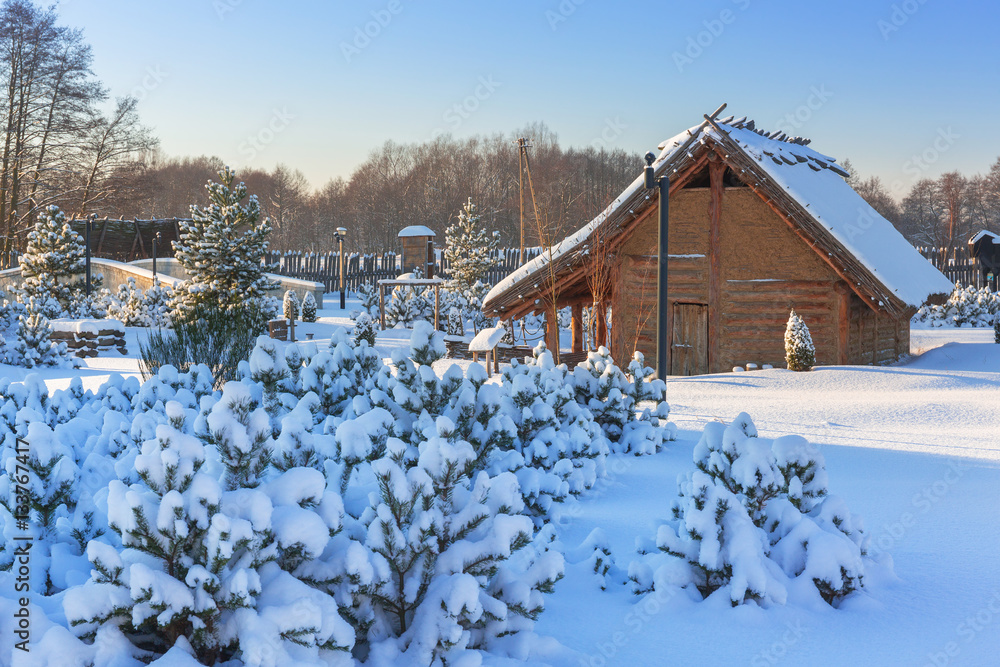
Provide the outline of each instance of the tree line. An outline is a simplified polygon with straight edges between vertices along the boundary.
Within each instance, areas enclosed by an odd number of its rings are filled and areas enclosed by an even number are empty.
[[[314,190],[300,170],[280,163],[271,170],[245,169],[238,173],[273,224],[272,249],[322,251],[335,248],[335,228],[348,228],[347,249],[371,253],[397,247],[396,233],[408,225],[424,225],[437,232],[439,242],[470,196],[477,205],[484,224],[499,232],[502,244],[516,248],[523,233],[526,246],[551,243],[595,216],[641,172],[641,156],[618,149],[561,147],[556,134],[543,123],[534,123],[510,132],[459,139],[446,135],[416,145],[385,141],[345,178],[337,177]],[[4,135],[0,151],[0,253],[24,246],[26,234],[45,207],[55,203],[72,216],[91,215],[146,219],[190,216],[190,204],[206,202],[205,182],[215,179],[224,162],[220,157],[168,157],[159,152],[157,137],[141,123],[135,96],[113,99],[91,70],[92,51],[79,30],[60,25],[55,7],[40,8],[30,0],[5,0],[0,8],[0,114]],[[961,245],[978,229],[1000,230],[1000,158],[986,174],[967,177],[957,172],[917,181],[900,202],[876,176],[861,178],[846,161],[852,186],[915,245]],[[527,177],[516,140],[528,138],[531,180]]]
[[[985,174],[966,176],[957,171],[945,173],[936,178],[923,178],[914,183],[901,201],[897,201],[878,176],[861,177],[848,160],[843,164],[851,175],[848,182],[868,203],[893,224],[915,246],[949,247],[964,246],[972,235],[984,229],[1000,234],[1000,157]]]

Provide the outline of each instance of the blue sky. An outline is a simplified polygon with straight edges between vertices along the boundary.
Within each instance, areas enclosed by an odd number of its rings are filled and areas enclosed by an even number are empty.
[[[233,166],[270,168],[280,162],[301,169],[316,188],[333,176],[345,176],[383,141],[419,142],[446,131],[458,136],[510,131],[532,121],[545,121],[565,146],[602,145],[643,152],[693,124],[725,101],[729,112],[753,117],[759,126],[809,137],[817,150],[842,160],[847,156],[864,175],[880,175],[900,196],[918,179],[957,169],[969,174],[985,172],[1000,154],[1000,136],[992,120],[1000,101],[1000,48],[994,35],[1000,12],[994,4],[937,0],[768,2],[760,0],[630,3],[589,0],[478,2],[379,0],[373,2],[228,0],[62,0],[59,10],[66,24],[82,28],[95,53],[94,70],[115,95],[137,94],[144,121],[153,127],[170,155],[218,155]]]

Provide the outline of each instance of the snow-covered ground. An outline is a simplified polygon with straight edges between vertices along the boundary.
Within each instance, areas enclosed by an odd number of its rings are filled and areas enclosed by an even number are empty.
[[[546,655],[546,661],[561,665],[757,665],[797,664],[994,665],[1000,652],[1000,349],[989,329],[914,328],[911,336],[913,357],[893,367],[821,367],[807,374],[777,369],[672,379],[667,383],[672,420],[680,429],[679,438],[659,454],[645,457],[613,456],[608,463],[609,477],[580,501],[572,501],[555,512],[558,538],[568,555],[566,575],[549,598],[535,631],[561,643]],[[863,516],[876,553],[893,560],[896,580],[866,580],[867,591],[849,599],[839,610],[822,604],[807,608],[794,604],[764,610],[749,604],[732,609],[719,598],[696,603],[682,595],[635,597],[625,585],[611,585],[601,592],[586,564],[573,564],[574,550],[597,528],[605,533],[618,567],[625,571],[635,554],[635,538],[653,538],[656,519],[665,518],[677,491],[677,475],[692,469],[692,450],[706,422],[729,421],[742,411],[749,412],[764,437],[795,433],[823,446],[831,492],[843,497],[852,511]],[[50,390],[67,386],[74,375],[81,375],[87,388],[95,388],[112,373],[138,374],[138,329],[127,330],[128,357],[113,353],[86,361],[80,370],[48,369],[40,371]],[[297,326],[299,339],[312,332],[319,347],[327,345],[333,326],[351,324],[346,312],[338,309],[336,295],[329,295],[317,323]],[[410,331],[380,331],[376,347],[383,356],[407,346]],[[29,371],[0,365],[0,375],[22,379]]]

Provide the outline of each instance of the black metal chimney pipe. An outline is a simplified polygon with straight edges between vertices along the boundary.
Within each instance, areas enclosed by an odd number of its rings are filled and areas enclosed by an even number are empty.
[[[669,333],[666,324],[667,317],[669,236],[669,177],[665,174],[657,179],[653,166],[655,155],[649,151],[645,156],[646,166],[644,170],[644,184],[647,189],[659,189],[658,230],[658,262],[657,285],[657,356],[656,371],[658,379],[665,380],[667,375],[667,358]]]

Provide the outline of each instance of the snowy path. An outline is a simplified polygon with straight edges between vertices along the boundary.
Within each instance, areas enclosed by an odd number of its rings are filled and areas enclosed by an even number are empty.
[[[797,665],[995,665],[1000,651],[1000,528],[1000,346],[984,343],[948,344],[893,368],[848,367],[822,368],[803,374],[777,370],[670,380],[668,387],[673,419],[681,429],[680,440],[661,454],[646,458],[622,457],[609,462],[609,480],[581,503],[566,508],[559,522],[559,537],[570,551],[596,527],[606,532],[618,566],[625,570],[634,555],[635,539],[653,537],[655,520],[664,518],[676,493],[676,475],[691,469],[691,453],[703,424],[714,419],[730,420],[743,410],[750,414],[764,436],[797,433],[824,445],[831,490],[864,518],[876,552],[890,555],[898,581],[867,581],[870,592],[835,610],[829,607],[737,608],[681,599],[634,598],[626,586],[600,591],[585,568],[569,566],[537,628],[580,653],[565,664],[582,665]],[[958,332],[963,341],[988,332]]]

